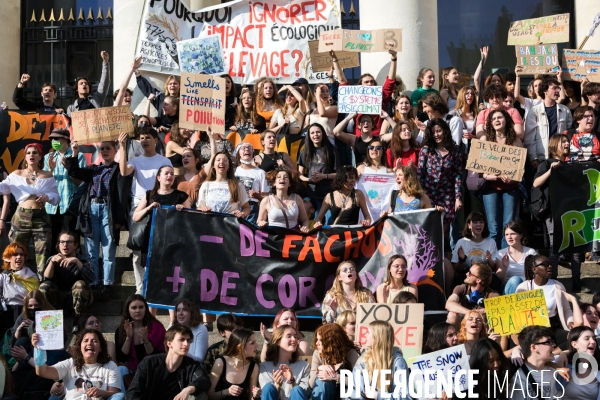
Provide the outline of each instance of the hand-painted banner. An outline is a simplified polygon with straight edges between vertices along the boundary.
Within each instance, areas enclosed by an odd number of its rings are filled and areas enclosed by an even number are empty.
[[[256,315],[274,315],[283,307],[294,308],[300,316],[322,318],[320,307],[326,292],[332,285],[336,268],[341,261],[351,259],[358,263],[360,280],[373,292],[386,276],[387,259],[395,254],[403,254],[409,263],[408,280],[418,286],[420,300],[425,304],[425,310],[443,310],[445,305],[443,277],[443,235],[440,212],[432,210],[411,212],[378,221],[372,227],[323,229],[307,235],[282,228],[259,230],[244,220],[220,214],[188,211],[177,212],[172,206],[155,211],[152,224],[151,238],[145,284],[145,295],[149,303],[159,307],[173,307],[178,300],[185,298],[197,301],[203,310]]]
[[[338,89],[338,109],[340,113],[350,113],[373,114],[378,115],[381,113],[382,99],[382,86],[362,86],[340,85]]]
[[[594,50],[585,50],[563,49],[563,64],[565,67],[563,74],[563,79],[568,79],[576,81],[581,81],[585,78],[592,82],[600,82],[600,51]]]
[[[371,220],[373,221],[379,218],[382,211],[388,211],[390,207],[389,202],[391,192],[396,188],[395,175],[391,173],[387,174],[365,174],[367,173],[361,175],[356,184],[356,188],[361,190],[364,192],[368,208],[371,215]],[[360,220],[365,219],[361,212]]]
[[[386,321],[392,325],[394,333],[394,346],[401,348],[405,359],[410,364],[413,358],[420,355],[422,351],[422,345],[424,325],[424,305],[420,303],[416,304],[391,304],[361,303],[357,305],[356,324],[356,340],[364,347],[367,341],[366,336],[369,330],[369,324],[374,321]]]
[[[205,74],[222,74],[226,73],[221,44],[219,36],[216,35],[203,38],[198,38],[177,42],[177,47],[180,64],[180,68],[181,72],[196,74],[204,73]]]
[[[179,126],[183,128],[197,130],[205,130],[210,127],[213,132],[224,134],[225,130],[225,79],[218,77],[209,75],[182,73],[179,118]]]
[[[508,45],[528,45],[569,42],[569,31],[570,13],[564,14],[560,14],[530,19],[522,20],[511,22],[508,34]]]
[[[487,319],[490,330],[503,336],[507,336],[520,333],[525,327],[534,325],[550,327],[550,321],[543,289],[536,289],[527,291],[484,299],[485,314]]]
[[[553,243],[555,251],[568,254],[600,251],[600,232],[597,221],[600,216],[600,209],[598,205],[600,201],[600,163],[596,161],[587,161],[571,164],[562,164],[553,169],[550,176],[549,191],[550,203],[554,227],[554,236]]]
[[[517,60],[517,64],[523,67],[520,75],[532,75],[549,73],[560,70],[558,51],[558,44],[545,44],[543,45],[521,45],[515,46]]]
[[[51,143],[49,136],[52,130],[56,128],[61,128],[70,129],[70,124],[69,119],[65,114],[31,112],[18,110],[2,110],[0,113],[0,159],[5,168],[8,173],[18,169],[24,158],[23,150],[26,145],[33,142],[38,142],[42,144],[45,153],[51,150]],[[80,151],[86,156],[88,164],[95,162],[100,156],[99,147],[94,145],[79,146]]]
[[[223,4],[220,8],[210,7],[202,12],[191,12],[179,1],[146,0],[137,46],[137,53],[143,56],[142,69],[166,73],[179,74],[179,57],[177,53],[177,42],[199,37],[203,38],[212,35],[220,35],[227,71],[237,83],[252,83],[263,77],[270,77],[279,82],[290,83],[301,77],[308,79],[310,83],[327,82],[326,73],[313,73],[310,64],[308,41],[318,39],[321,32],[341,27],[339,0],[270,0],[266,2],[240,2]]]

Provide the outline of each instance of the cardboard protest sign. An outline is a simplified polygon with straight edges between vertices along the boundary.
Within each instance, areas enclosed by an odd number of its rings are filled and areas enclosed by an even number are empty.
[[[324,72],[329,70],[332,65],[332,58],[328,52],[319,52],[318,48],[319,46],[319,40],[309,41],[309,46],[310,60],[313,72]],[[360,65],[359,56],[357,52],[351,52],[341,51],[335,53],[338,60],[338,63],[342,69],[356,67]]]
[[[332,31],[321,32],[319,42],[319,52],[328,52],[331,50],[337,51],[360,52],[386,52],[390,49],[400,52],[402,48],[402,33],[401,29],[356,30],[340,29],[336,29]]]
[[[544,74],[556,71],[560,69],[557,44],[545,44],[543,45],[521,45],[515,46],[517,61],[517,65],[524,66],[521,75],[529,75]]]
[[[394,330],[395,346],[401,348],[405,359],[409,360],[421,354],[422,347],[424,312],[424,304],[420,303],[414,304],[390,304],[368,303],[359,303],[357,306],[357,315],[356,319],[357,327],[357,340],[364,346],[367,340],[365,336],[369,329],[369,324],[374,321],[386,321],[390,323]]]
[[[354,112],[364,114],[373,114],[378,115],[381,113],[382,99],[382,86],[358,86],[340,85],[338,89],[338,109],[340,113],[350,113]]]
[[[517,21],[511,23],[508,34],[508,45],[534,45],[540,43],[544,44],[551,43],[560,43],[569,41],[569,27],[570,17],[569,13],[567,13]]]
[[[565,66],[563,74],[563,79],[568,79],[576,81],[581,81],[585,78],[592,82],[600,82],[600,51],[592,50],[563,49],[563,65]]]
[[[458,389],[464,392],[468,389],[468,383],[466,373],[470,368],[469,361],[465,345],[461,345],[455,346],[416,357],[412,364],[411,370],[416,371],[422,371],[422,374],[416,374],[415,385],[420,385],[424,376],[427,382],[427,386],[423,385],[422,387],[427,387],[435,393],[438,383],[438,378],[443,379],[442,382],[447,382],[451,384],[453,393]],[[424,398],[431,398],[424,393]],[[457,378],[459,381],[457,386],[455,381]],[[450,390],[446,390],[447,394],[450,394]],[[445,378],[440,378],[441,374]]]
[[[78,141],[79,144],[95,143],[104,141],[117,140],[121,132],[133,132],[132,112],[127,104],[122,106],[100,108],[74,112],[71,115],[71,120],[73,131],[73,140]]]
[[[495,332],[502,336],[506,336],[520,333],[525,327],[534,325],[550,327],[550,322],[543,289],[533,290],[485,299],[484,302],[485,312],[489,327]]]
[[[197,130],[206,130],[210,127],[213,132],[224,134],[225,130],[225,79],[209,75],[182,73],[181,80],[181,88],[179,118],[179,126],[183,128]]]
[[[222,74],[226,73],[225,68],[225,64],[219,35],[207,36],[209,37],[191,39],[183,41],[177,42],[177,50],[179,58],[180,71],[195,74],[201,73],[210,74]]]
[[[511,178],[511,180],[520,181],[523,177],[527,153],[527,149],[519,147],[504,145],[493,142],[484,141],[477,139],[472,139],[466,169],[473,171],[488,174],[497,174]]]

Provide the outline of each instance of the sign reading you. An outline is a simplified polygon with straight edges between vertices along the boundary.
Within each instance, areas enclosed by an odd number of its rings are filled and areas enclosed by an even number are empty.
[[[527,149],[513,146],[504,145],[493,142],[483,141],[476,139],[472,139],[467,164],[467,169],[476,172],[488,174],[497,174],[501,176],[505,176],[515,181],[520,181],[523,177],[527,153]]]
[[[183,128],[197,130],[206,130],[210,127],[213,132],[225,134],[225,79],[210,75],[182,73],[181,78],[181,88],[179,119],[179,126]]]
[[[515,46],[518,65],[523,66],[522,75],[526,75],[545,74],[560,69],[557,44],[546,44],[542,45],[521,45]]]
[[[73,133],[73,137],[79,144],[96,143],[104,141],[117,140],[121,132],[133,132],[133,126],[131,110],[127,104],[122,106],[107,107],[75,112],[71,114]]]
[[[402,33],[401,29],[356,30],[337,29],[320,33],[319,48],[319,52],[327,52],[331,50],[337,51],[360,52],[386,52],[390,49],[397,51],[401,51],[402,45]]]
[[[508,34],[508,45],[528,45],[569,42],[569,25],[570,17],[569,13],[555,15],[511,22]]]
[[[563,49],[563,65],[566,67],[563,79],[568,79],[578,81],[582,81],[585,77],[591,82],[600,82],[600,51],[592,50],[585,50]]]
[[[309,46],[310,60],[313,72],[325,72],[329,70],[332,64],[332,58],[328,52],[319,52],[318,48],[320,44],[318,40],[317,40],[307,42]],[[336,58],[338,59],[338,63],[342,69],[355,67],[360,65],[359,56],[357,52],[351,52],[341,51],[336,53]]]
[[[374,114],[378,115],[381,113],[382,99],[382,86],[357,86],[341,85],[338,89],[338,109],[340,113],[350,113],[354,112],[364,114]]]
[[[503,336],[506,336],[520,333],[525,327],[534,325],[550,327],[550,322],[543,289],[533,290],[485,299],[484,304],[488,324],[491,330]]]

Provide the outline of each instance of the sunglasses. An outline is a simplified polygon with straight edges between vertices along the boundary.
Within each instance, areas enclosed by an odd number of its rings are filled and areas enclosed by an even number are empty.
[[[548,341],[536,343],[533,344],[538,345],[549,345],[553,347],[557,346],[556,345],[555,341],[549,340]]]
[[[546,267],[546,268],[551,266],[551,262],[547,260],[546,260],[534,265],[534,268],[542,266]]]
[[[368,149],[371,150],[382,150],[382,146],[368,146]]]

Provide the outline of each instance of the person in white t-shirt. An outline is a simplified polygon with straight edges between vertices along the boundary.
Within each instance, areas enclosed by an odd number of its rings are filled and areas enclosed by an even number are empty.
[[[473,262],[478,262],[487,263],[492,270],[496,269],[493,256],[497,251],[496,243],[493,239],[489,238],[489,232],[486,228],[485,221],[485,217],[480,213],[475,211],[470,213],[467,217],[465,223],[465,227],[463,231],[463,238],[459,239],[455,246],[452,256],[452,262],[455,268],[456,272],[466,271],[470,268]]]
[[[522,224],[517,221],[510,221],[504,228],[504,234],[508,247],[499,250],[494,256],[497,269],[496,273],[502,282],[504,288],[503,295],[515,293],[517,286],[525,280],[525,269],[524,265],[526,256],[538,253],[534,249],[524,246],[526,242],[525,235],[525,230]]]
[[[254,155],[254,150],[251,144],[244,142],[237,146],[235,153],[237,167],[235,171],[235,176],[244,186],[249,199],[250,213],[247,217],[246,220],[256,225],[259,212],[260,203],[264,196],[268,195],[269,190],[269,186],[266,179],[265,171],[255,166],[253,161]]]
[[[127,151],[121,151],[119,163],[120,171],[122,176],[128,176],[133,174],[132,191],[131,193],[132,199],[130,211],[130,227],[133,223],[131,219],[136,208],[141,199],[145,197],[146,191],[152,190],[156,181],[156,175],[159,168],[165,165],[172,166],[171,160],[161,155],[156,152],[156,144],[158,141],[158,134],[155,129],[149,126],[146,126],[139,130],[139,140],[144,152],[142,156],[133,158],[127,161]],[[136,286],[136,294],[142,293],[145,270],[141,263],[141,252],[138,250],[133,250],[133,267]],[[120,149],[126,149],[128,133],[122,132],[119,137]]]
[[[103,398],[113,400],[120,400],[126,398],[120,388],[120,378],[117,366],[110,358],[107,349],[107,344],[101,333],[94,329],[85,329],[78,334],[73,347],[74,357],[51,366],[45,364],[35,367],[37,375],[47,379],[62,380],[65,390],[65,400],[92,398]],[[37,347],[40,342],[40,335],[36,333],[32,337],[32,346]]]

